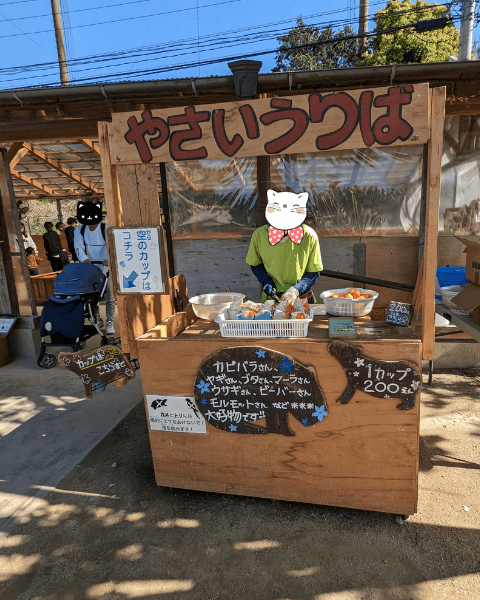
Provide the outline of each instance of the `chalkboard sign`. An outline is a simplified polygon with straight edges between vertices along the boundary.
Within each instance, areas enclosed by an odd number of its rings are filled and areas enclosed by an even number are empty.
[[[289,413],[306,428],[321,423],[328,414],[325,398],[316,378],[314,369],[303,365],[291,357],[282,353],[260,347],[250,346],[244,347],[238,346],[219,350],[203,361],[198,370],[194,386],[195,399],[197,406],[209,424],[226,432],[245,434],[264,434],[273,433],[292,437],[296,433],[290,429],[288,419]]]
[[[72,353],[67,353],[63,352],[59,354],[58,361],[62,366],[75,373],[81,378],[84,384],[87,399],[92,399],[92,394],[94,389],[103,391],[104,387],[98,384],[107,384],[114,381],[118,388],[126,384],[127,382],[135,377],[134,370],[130,362],[126,356],[122,354],[121,350],[113,346],[105,346],[85,355],[80,352]]]
[[[402,326],[408,326],[410,322],[412,310],[412,305],[410,304],[393,301],[391,301],[387,307],[386,322]]]
[[[421,371],[415,363],[408,361],[385,361],[365,356],[362,346],[337,340],[333,340],[328,346],[328,351],[343,367],[347,380],[347,386],[342,394],[335,402],[347,405],[358,390],[378,398],[390,399],[397,398],[403,401],[396,407],[400,410],[409,410],[415,407],[415,400],[420,390],[422,380]]]

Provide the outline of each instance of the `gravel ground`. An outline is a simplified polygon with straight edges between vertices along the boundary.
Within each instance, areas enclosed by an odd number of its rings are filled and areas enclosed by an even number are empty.
[[[199,600],[475,600],[480,598],[480,393],[480,369],[435,372],[433,388],[423,387],[420,451],[419,512],[402,523],[394,515],[346,509],[163,488],[155,485],[143,401],[50,493],[27,521],[16,527],[0,548],[0,600],[81,600],[172,599]]]

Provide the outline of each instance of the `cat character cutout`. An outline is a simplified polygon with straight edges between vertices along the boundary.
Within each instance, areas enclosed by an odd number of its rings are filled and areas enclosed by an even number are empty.
[[[268,231],[269,243],[273,246],[281,242],[284,237],[288,236],[293,243],[297,245],[302,242],[304,234],[304,230],[301,226],[306,217],[307,211],[308,192],[298,194],[287,192],[279,192],[269,189],[267,192],[267,203],[265,215],[269,224]]]
[[[347,380],[347,387],[336,402],[340,404],[348,404],[358,390],[378,398],[397,398],[403,402],[396,407],[400,410],[409,410],[414,408],[416,398],[419,393],[422,379],[420,370],[415,363],[403,360],[399,361],[385,361],[364,355],[362,346],[335,340],[328,344],[328,351],[343,367]]]
[[[207,422],[214,427],[230,433],[265,435],[269,433],[295,437],[296,433],[290,428],[288,416],[290,414],[305,427],[316,426],[328,416],[326,401],[317,380],[314,367],[307,367],[285,354],[264,348],[250,346],[244,347],[239,346],[218,350],[203,361],[198,370],[194,386],[195,402]]]
[[[80,224],[85,225],[95,225],[101,223],[102,219],[102,202],[98,201],[91,202],[89,201],[79,201],[77,204],[77,219]]]
[[[268,223],[258,228],[254,231],[246,259],[253,273],[262,286],[264,293],[262,301],[282,295],[282,300],[289,301],[301,297],[314,301],[311,289],[323,268],[318,237],[315,231],[304,223],[307,213],[308,192],[297,193],[289,192],[279,192],[269,189],[267,193],[267,201],[265,216]]]

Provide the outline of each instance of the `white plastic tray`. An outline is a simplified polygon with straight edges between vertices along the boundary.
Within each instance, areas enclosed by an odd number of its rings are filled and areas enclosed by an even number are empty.
[[[312,321],[314,316],[313,309],[310,307],[310,315],[308,319],[256,320],[233,320],[228,318],[228,310],[226,310],[218,316],[215,320],[219,325],[222,337],[306,337],[308,334],[308,325]]]

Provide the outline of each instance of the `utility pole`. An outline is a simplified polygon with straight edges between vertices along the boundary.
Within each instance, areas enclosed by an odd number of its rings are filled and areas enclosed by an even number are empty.
[[[358,32],[360,35],[368,33],[368,0],[360,0],[359,9],[359,28]],[[360,37],[358,43],[359,47],[359,51],[365,50],[367,43],[367,37]]]
[[[460,39],[458,59],[459,61],[466,60],[471,60],[473,29],[474,26],[475,0],[463,0],[462,5],[462,19],[460,33]]]
[[[59,62],[61,83],[63,85],[69,85],[69,79],[65,49],[60,6],[59,0],[51,0],[51,4],[53,16],[56,41],[58,58]]]

